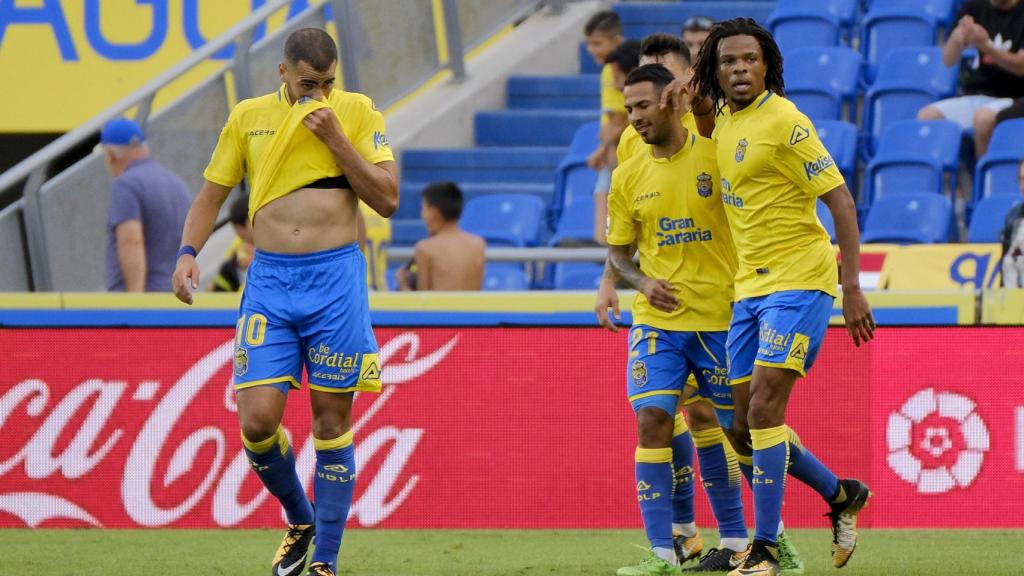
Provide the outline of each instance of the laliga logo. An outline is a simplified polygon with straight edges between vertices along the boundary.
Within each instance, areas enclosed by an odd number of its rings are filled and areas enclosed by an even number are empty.
[[[932,387],[912,395],[898,411],[890,414],[886,432],[889,454],[887,460],[890,467],[901,479],[916,486],[918,492],[924,494],[941,494],[958,487],[967,488],[980,472],[985,453],[990,447],[988,428],[978,414],[974,412],[975,402],[963,395],[947,392],[936,392]]]

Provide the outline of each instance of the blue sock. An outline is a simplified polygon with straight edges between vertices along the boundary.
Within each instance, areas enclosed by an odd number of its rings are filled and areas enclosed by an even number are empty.
[[[781,511],[784,495],[787,463],[789,457],[788,428],[784,425],[766,429],[752,429],[751,434],[753,445],[753,490],[755,513],[755,539],[771,546],[776,546],[778,526],[781,518]]]
[[[672,522],[678,524],[685,524],[694,522],[694,495],[693,444],[690,431],[682,414],[677,412],[675,419],[674,432],[672,443],[672,462],[674,474],[674,490],[672,500]]]
[[[672,457],[672,448],[647,449],[637,447],[635,454],[638,501],[646,533],[652,548],[665,548],[672,549],[672,503],[671,498],[673,486]]]
[[[790,459],[789,468],[790,475],[811,487],[823,497],[828,503],[836,496],[839,486],[839,479],[808,450],[802,444],[798,435],[791,429],[787,428],[788,432],[789,452]]]
[[[352,499],[356,477],[355,452],[353,442],[353,433],[349,431],[339,438],[324,440],[314,438],[314,445],[316,449],[316,474],[314,480],[314,493],[316,509],[316,532],[315,551],[309,563],[325,562],[335,569],[344,529]]]
[[[253,469],[269,492],[280,502],[286,514],[289,524],[314,524],[313,509],[296,473],[295,457],[283,430],[280,426],[273,436],[259,442],[253,442],[242,436],[244,448]]]
[[[718,525],[721,538],[747,538],[747,531],[743,515],[743,507],[741,497],[741,472],[733,450],[721,428],[693,431],[693,439],[696,447],[704,487],[710,501],[712,509]]]

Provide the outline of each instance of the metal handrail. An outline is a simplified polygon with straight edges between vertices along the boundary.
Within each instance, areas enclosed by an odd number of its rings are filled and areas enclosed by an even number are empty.
[[[142,105],[141,112],[147,116],[149,104],[157,92],[173,80],[189,71],[227,46],[239,40],[240,36],[252,30],[277,11],[288,6],[291,0],[270,0],[268,3],[214,39],[208,42],[189,56],[82,125],[68,132],[0,175],[0,193],[8,189],[35,172],[46,169],[50,163],[99,131],[105,123],[136,105]]]

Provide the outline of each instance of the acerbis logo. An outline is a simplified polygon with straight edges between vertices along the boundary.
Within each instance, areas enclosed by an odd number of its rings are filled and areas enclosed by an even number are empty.
[[[980,472],[985,453],[990,447],[989,431],[984,421],[975,411],[975,402],[964,395],[948,392],[936,392],[932,387],[917,392],[906,401],[899,410],[889,415],[886,433],[889,466],[902,480],[915,485],[920,494],[942,494],[957,487],[964,488],[970,486]]]

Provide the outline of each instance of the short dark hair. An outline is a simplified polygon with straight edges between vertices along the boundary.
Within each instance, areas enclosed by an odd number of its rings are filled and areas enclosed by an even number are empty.
[[[459,220],[463,207],[463,195],[458,185],[453,182],[444,181],[446,182],[436,182],[429,185],[422,191],[422,200],[428,205],[438,209],[445,220],[450,222]]]
[[[645,82],[650,82],[654,85],[655,89],[659,91],[676,79],[670,70],[661,64],[648,64],[639,67],[629,74],[624,85],[629,86]]]
[[[785,96],[785,88],[783,72],[783,56],[771,33],[750,18],[735,18],[716,23],[702,46],[694,67],[695,73],[691,83],[697,87],[696,95],[699,100],[710,97],[715,104],[715,114],[719,113],[726,105],[725,91],[719,84],[717,76],[719,43],[725,38],[740,35],[748,35],[754,38],[760,46],[766,67],[765,88],[781,96]]]
[[[248,221],[249,203],[249,199],[248,195],[242,194],[233,201],[229,208],[229,223],[241,226],[245,226]]]
[[[606,64],[616,64],[620,70],[627,75],[639,66],[640,50],[641,43],[636,40],[626,40],[605,59]]]
[[[610,36],[620,35],[623,29],[620,17],[616,12],[609,10],[605,10],[596,13],[588,19],[584,27],[584,32],[587,37],[599,31]]]
[[[661,56],[671,53],[677,55],[688,67],[692,63],[690,51],[683,40],[676,36],[662,32],[658,32],[645,37],[640,48],[641,55],[650,57]]]
[[[290,64],[297,64],[301,61],[305,62],[318,72],[323,72],[334,66],[338,59],[338,50],[335,42],[324,30],[317,28],[303,28],[291,34],[286,41],[284,48],[284,57]]]

